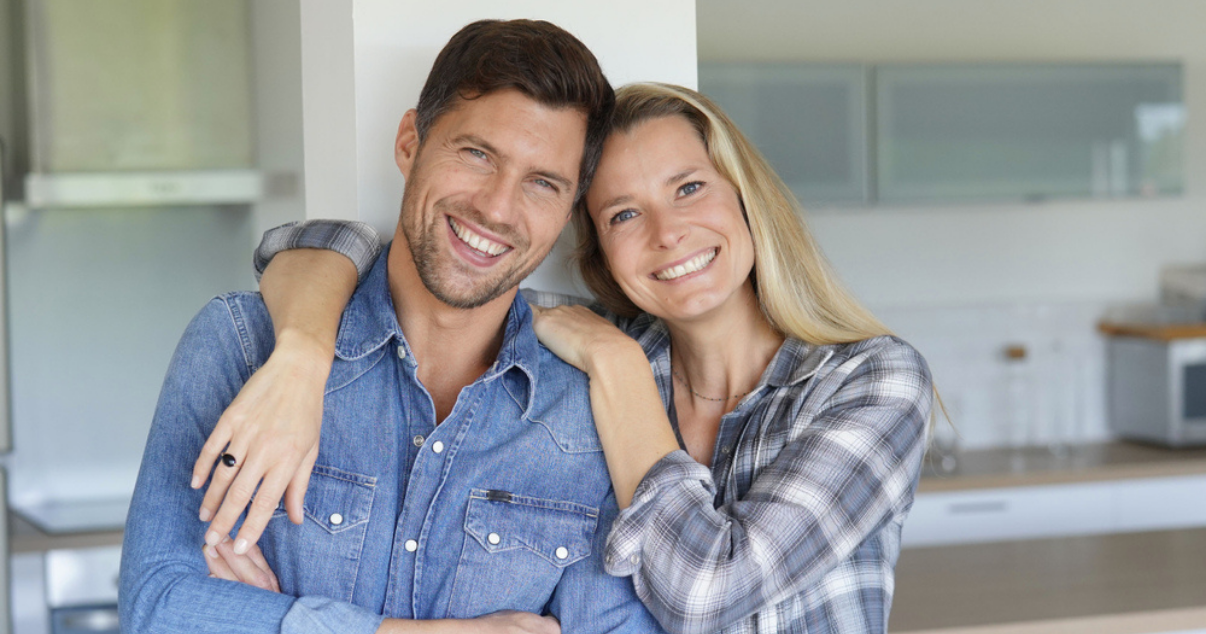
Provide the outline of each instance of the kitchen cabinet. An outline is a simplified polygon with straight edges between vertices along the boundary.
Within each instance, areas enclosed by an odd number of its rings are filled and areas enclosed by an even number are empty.
[[[700,91],[716,101],[765,156],[777,173],[807,207],[814,204],[865,204],[869,202],[868,175],[868,68],[858,64],[702,63],[698,66]]]
[[[1206,450],[1177,450],[1122,443],[1075,447],[1066,456],[1056,457],[1037,449],[1024,456],[1029,462],[1010,461],[1011,450],[968,452],[961,466],[965,473],[945,477],[931,476],[923,478],[902,535],[902,546],[913,547],[1197,527],[1206,526],[1206,476]]]

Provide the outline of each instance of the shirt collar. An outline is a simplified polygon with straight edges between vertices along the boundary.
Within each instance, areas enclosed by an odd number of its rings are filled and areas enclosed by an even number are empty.
[[[372,268],[356,290],[343,314],[336,342],[336,357],[345,360],[354,360],[365,356],[385,345],[395,338],[405,343],[406,339],[399,325],[388,282],[388,256],[391,245],[386,245]],[[501,374],[512,368],[520,369],[529,381],[529,394],[536,389],[536,367],[539,351],[539,343],[531,326],[532,314],[527,302],[517,294],[507,315],[503,341],[496,362],[487,375]]]

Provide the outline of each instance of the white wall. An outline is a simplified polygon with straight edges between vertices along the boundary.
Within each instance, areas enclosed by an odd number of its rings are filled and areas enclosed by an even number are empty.
[[[1012,0],[913,0],[905,3],[876,0],[781,0],[732,3],[722,0],[698,1],[699,55],[704,60],[806,60],[882,62],[1022,60],[1048,61],[1181,60],[1184,64],[1187,113],[1186,192],[1183,198],[1153,201],[1093,201],[963,207],[957,206],[821,211],[812,214],[814,227],[826,251],[858,294],[875,306],[1078,300],[1097,301],[1155,300],[1158,270],[1164,263],[1206,261],[1206,124],[1206,2],[1193,0],[1046,0],[1037,3]]]

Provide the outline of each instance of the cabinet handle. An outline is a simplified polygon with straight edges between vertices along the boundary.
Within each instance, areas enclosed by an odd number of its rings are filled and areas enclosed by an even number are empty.
[[[949,505],[948,509],[951,514],[999,513],[1008,511],[1008,502],[1004,500],[994,500],[990,501],[981,501],[953,503]]]

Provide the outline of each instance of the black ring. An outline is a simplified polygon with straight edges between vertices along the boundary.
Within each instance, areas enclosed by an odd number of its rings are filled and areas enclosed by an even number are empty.
[[[220,457],[221,462],[228,467],[234,467],[237,463],[236,457],[229,453],[223,453]]]

